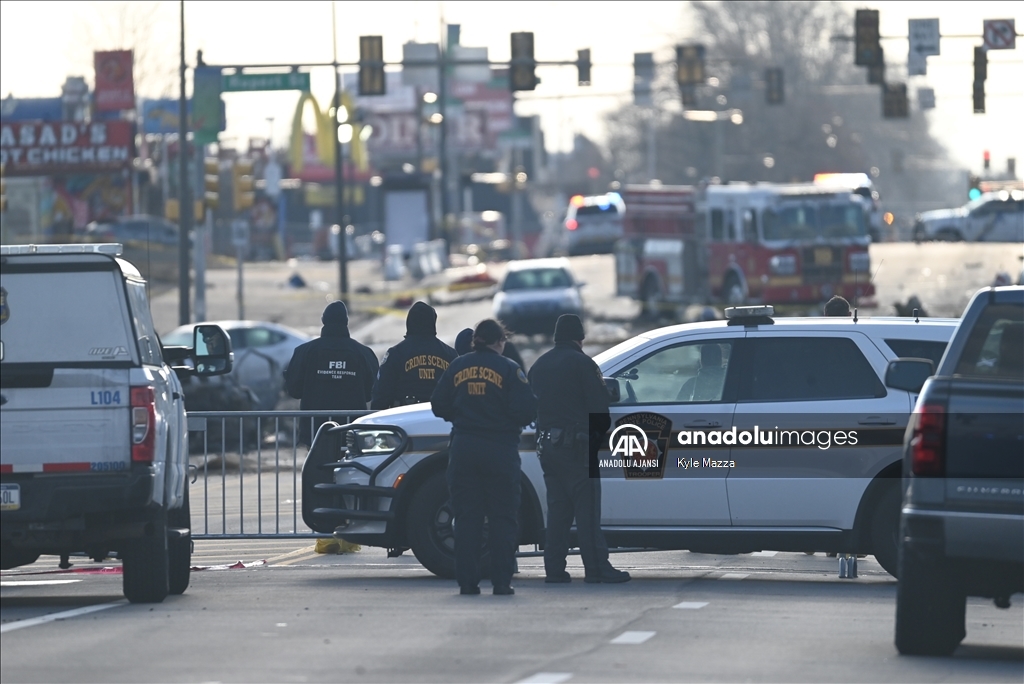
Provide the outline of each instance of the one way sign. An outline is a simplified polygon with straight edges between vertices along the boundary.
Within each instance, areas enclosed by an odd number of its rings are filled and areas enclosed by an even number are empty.
[[[1015,49],[1015,41],[1016,35],[1014,19],[984,20],[984,45],[987,50],[1011,50]]]

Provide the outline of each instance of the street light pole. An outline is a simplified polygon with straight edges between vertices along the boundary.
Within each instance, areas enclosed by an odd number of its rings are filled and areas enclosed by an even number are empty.
[[[179,105],[179,255],[178,263],[179,269],[179,325],[190,324],[190,264],[189,243],[193,222],[193,209],[188,178],[188,117],[186,87],[185,29],[184,0],[180,0],[180,59],[179,74],[180,78]]]
[[[335,3],[332,2],[333,63],[336,88],[333,101],[333,113],[335,193],[336,222],[339,227],[339,257],[339,287],[341,300],[347,301],[348,291],[348,280],[346,230],[344,196],[344,177],[343,146],[340,140],[340,115],[342,104],[341,78],[338,69],[336,31],[336,14]]]

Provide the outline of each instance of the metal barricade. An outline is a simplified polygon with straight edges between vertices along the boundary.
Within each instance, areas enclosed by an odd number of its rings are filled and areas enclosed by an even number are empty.
[[[345,425],[371,410],[334,412],[318,411],[188,411],[191,482],[190,499],[193,539],[231,539],[316,538],[325,536],[309,529],[301,519],[301,470],[317,425],[328,419]]]

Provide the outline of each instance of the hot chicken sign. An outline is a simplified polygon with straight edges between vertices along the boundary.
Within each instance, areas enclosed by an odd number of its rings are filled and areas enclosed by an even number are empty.
[[[126,121],[88,122],[6,122],[0,125],[0,158],[8,175],[44,175],[117,170],[131,166],[134,153],[132,124]]]

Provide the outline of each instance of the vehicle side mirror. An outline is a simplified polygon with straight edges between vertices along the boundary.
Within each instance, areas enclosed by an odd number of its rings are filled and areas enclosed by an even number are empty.
[[[621,398],[619,383],[617,379],[609,377],[604,377],[603,379],[610,398],[610,403],[618,403]]]
[[[901,358],[890,362],[887,368],[885,379],[886,386],[894,389],[903,390],[913,393],[919,393],[926,380],[934,374],[934,365],[931,360],[919,358]]]
[[[230,372],[233,364],[233,354],[230,338],[223,329],[216,325],[199,325],[194,328],[193,335],[193,351],[192,358],[195,368],[195,374],[199,376],[210,376],[224,374]]]

